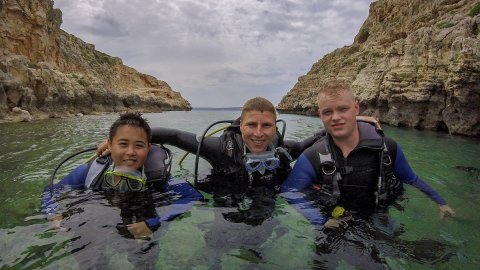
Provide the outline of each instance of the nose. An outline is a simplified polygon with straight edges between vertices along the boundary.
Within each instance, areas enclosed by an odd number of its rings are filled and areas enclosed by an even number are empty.
[[[260,125],[257,125],[255,128],[254,132],[254,136],[259,137],[260,137],[264,134],[263,133],[262,129]]]
[[[341,119],[340,114],[336,111],[334,111],[332,115],[332,120],[336,121],[337,120]]]
[[[136,153],[135,148],[132,144],[131,146],[128,146],[126,153],[128,155],[135,155]]]

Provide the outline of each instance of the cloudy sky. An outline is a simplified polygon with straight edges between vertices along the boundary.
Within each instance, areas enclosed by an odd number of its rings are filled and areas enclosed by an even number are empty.
[[[178,91],[195,107],[221,107],[240,106],[249,98],[256,96],[266,97],[276,105],[297,81],[298,77],[307,73],[316,61],[336,48],[351,44],[356,34],[367,17],[370,0],[181,0],[55,0],[55,7],[61,9],[63,14],[62,29],[96,46],[97,50],[122,59],[124,63],[143,73],[149,74],[167,82],[174,90]]]

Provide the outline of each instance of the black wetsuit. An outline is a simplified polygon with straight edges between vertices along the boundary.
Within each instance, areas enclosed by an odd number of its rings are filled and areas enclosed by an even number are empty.
[[[233,249],[247,249],[261,257],[262,250],[261,246],[272,234],[279,224],[278,220],[272,217],[275,207],[276,195],[282,182],[287,178],[290,171],[290,160],[286,154],[279,153],[280,165],[274,172],[266,171],[263,175],[256,171],[250,175],[246,172],[243,158],[244,148],[238,126],[217,137],[205,137],[199,155],[212,165],[212,174],[207,177],[207,181],[196,183],[198,188],[213,194],[213,201],[215,217],[211,229],[205,234],[205,240],[209,247],[215,250],[216,257],[211,259],[214,266],[220,261],[219,257]],[[152,133],[152,142],[172,145],[191,153],[196,153],[199,143],[196,134],[175,129],[161,128],[153,128]],[[277,133],[269,149],[280,147],[286,150],[292,159],[296,159],[305,149],[314,143],[320,135],[310,137],[299,142],[291,140],[282,141]]]
[[[249,179],[249,175],[245,172],[243,161],[243,143],[240,138],[240,132],[235,135],[238,138],[233,138],[233,154],[229,154],[227,149],[229,144],[228,140],[232,140],[225,134],[219,137],[204,137],[199,155],[212,165],[212,175],[208,176],[212,179],[221,178],[228,178],[228,181],[223,181],[223,189],[234,190],[243,189],[249,186],[267,186],[272,187],[280,185],[286,178],[290,170],[289,161],[285,155],[279,155],[281,162],[281,166],[274,175],[269,175],[268,172],[263,175],[257,174],[253,174],[253,180]],[[170,144],[191,153],[196,153],[198,147],[199,141],[196,134],[175,129],[163,128],[152,128],[152,143]],[[280,146],[284,148],[294,160],[296,159],[303,151],[317,140],[319,136],[313,136],[305,139],[299,142],[291,140],[286,140],[282,143],[277,135],[273,143],[275,147]],[[209,187],[200,186],[204,189]]]

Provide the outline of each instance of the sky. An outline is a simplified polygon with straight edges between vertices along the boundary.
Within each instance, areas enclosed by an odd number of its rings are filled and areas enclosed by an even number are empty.
[[[193,107],[240,107],[249,98],[260,96],[267,98],[276,106],[284,95],[295,85],[299,77],[307,73],[315,62],[334,49],[352,44],[355,36],[368,15],[371,0],[171,0],[54,0],[54,7],[61,9],[63,16],[62,29],[94,45],[97,50],[122,59],[123,63],[139,71],[153,76],[166,82],[190,102]]]

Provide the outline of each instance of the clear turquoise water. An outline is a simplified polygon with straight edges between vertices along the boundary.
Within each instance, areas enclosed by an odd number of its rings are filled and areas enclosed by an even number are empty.
[[[231,225],[244,239],[256,234],[263,240],[253,248],[246,248],[229,242],[222,251],[211,247],[205,234],[213,228],[216,209],[209,203],[195,205],[188,213],[164,226],[156,234],[155,242],[159,247],[156,265],[158,269],[209,269],[213,267],[227,269],[313,269],[336,268],[340,269],[375,268],[379,264],[369,263],[372,250],[377,250],[390,269],[476,269],[480,261],[480,234],[478,227],[480,220],[480,178],[478,171],[468,171],[460,168],[480,168],[480,140],[430,132],[384,127],[385,133],[400,143],[411,165],[420,176],[444,196],[456,212],[456,218],[442,221],[438,216],[438,207],[420,192],[412,188],[407,187],[407,199],[402,202],[403,211],[392,209],[389,217],[402,229],[398,236],[387,235],[392,239],[374,239],[360,227],[348,230],[335,239],[333,233],[327,236],[311,227],[306,220],[281,199],[277,199],[276,209],[272,221],[256,227]],[[117,115],[89,116],[67,119],[52,119],[30,123],[16,123],[0,125],[0,262],[0,269],[79,269],[77,259],[71,255],[74,232],[53,233],[40,212],[40,196],[55,166],[64,158],[80,149],[94,146],[106,137],[108,128]],[[158,114],[145,114],[152,126],[164,126],[182,129],[200,134],[213,121],[237,118],[239,111],[202,110],[189,112],[169,112]],[[287,123],[287,139],[301,139],[320,129],[320,122],[318,118],[292,115],[280,115]],[[116,235],[91,232],[105,238],[106,247],[102,250],[110,257],[108,266],[113,269],[134,269],[126,255],[108,246],[110,238]],[[190,154],[180,167],[177,163],[184,153],[172,147],[174,154],[174,175],[192,180],[194,157]],[[59,178],[81,163],[82,159],[65,165],[59,173]],[[415,246],[420,259],[412,260],[405,243]],[[131,239],[124,239],[122,245],[135,247],[146,244]],[[96,214],[104,214],[106,209],[91,203],[84,208],[92,207]],[[205,175],[209,169],[207,162],[201,162],[200,175]],[[96,218],[85,213],[83,218]],[[355,247],[342,248],[345,243]],[[360,263],[365,258],[367,263]],[[430,256],[422,255],[431,252]]]

